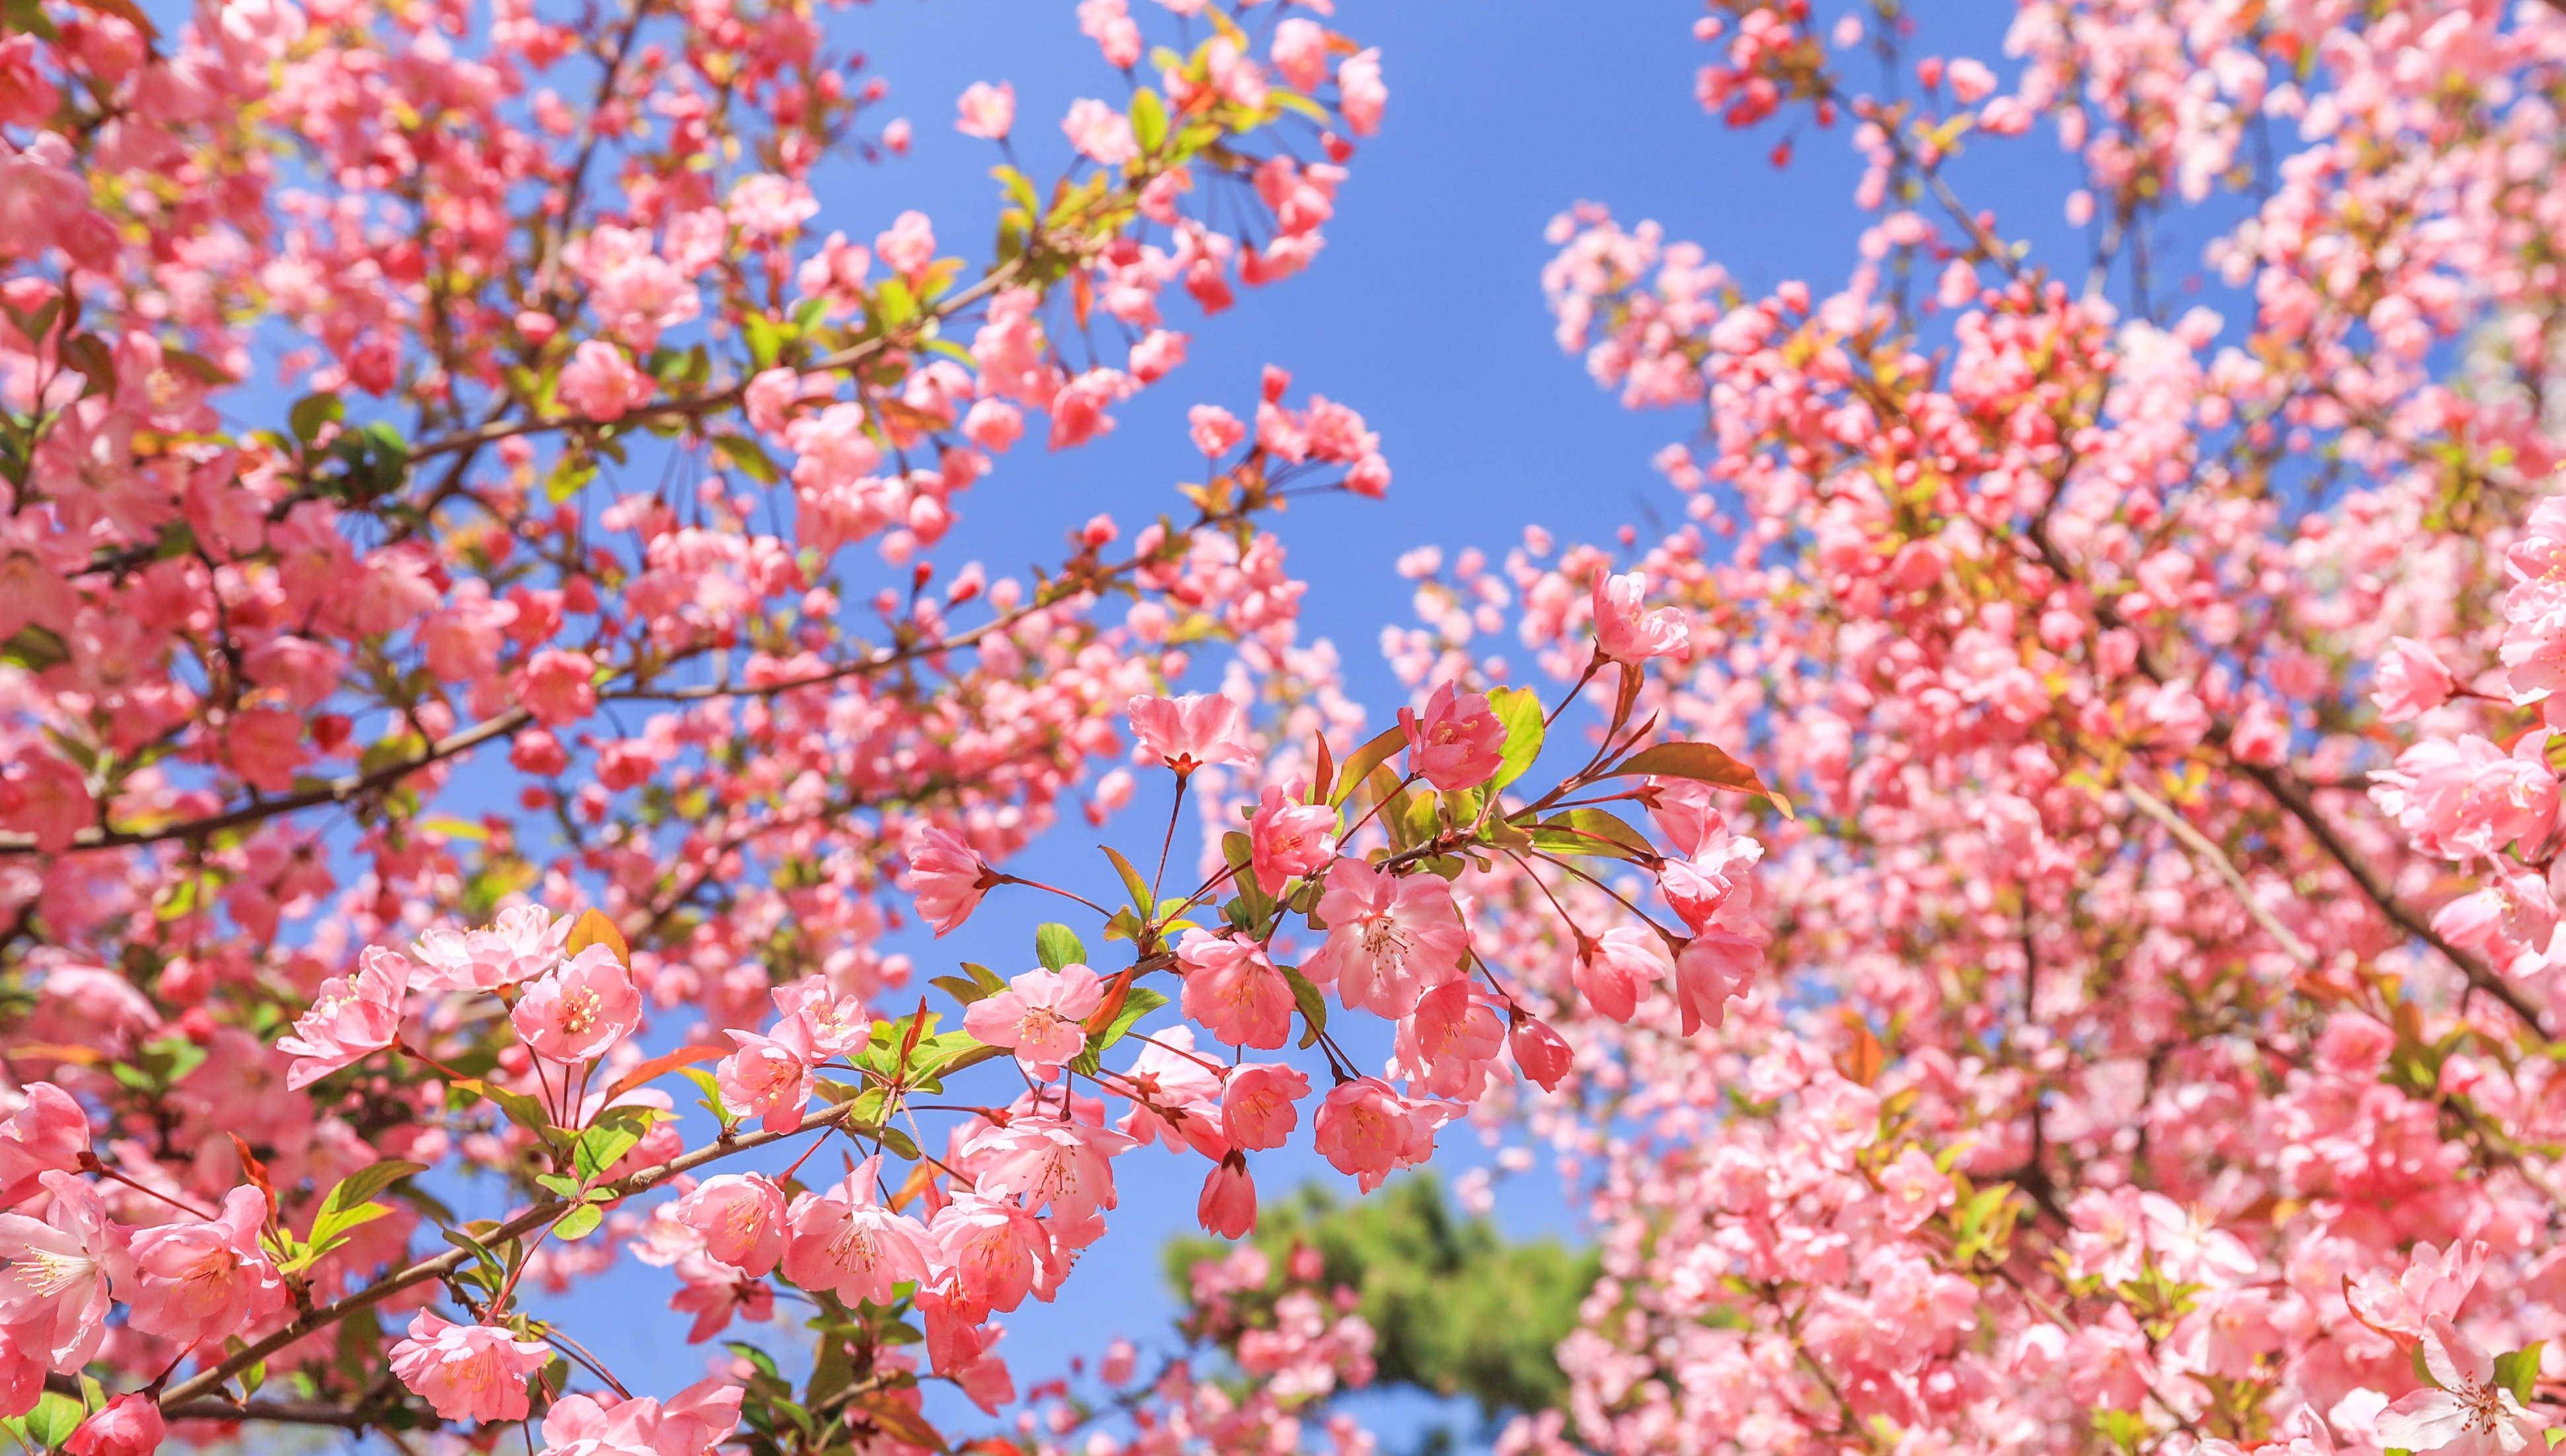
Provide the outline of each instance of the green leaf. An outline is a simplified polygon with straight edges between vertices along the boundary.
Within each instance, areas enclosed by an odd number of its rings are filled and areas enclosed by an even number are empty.
[[[535,1097],[503,1089],[480,1079],[458,1078],[450,1081],[449,1086],[456,1091],[493,1102],[513,1122],[551,1141],[556,1133],[542,1104]]]
[[[1306,1024],[1307,1030],[1299,1045],[1303,1050],[1316,1045],[1325,1029],[1327,1018],[1326,1004],[1318,987],[1294,966],[1277,966],[1291,986],[1296,1004]]]
[[[1131,896],[1131,903],[1135,908],[1146,907],[1152,903],[1152,890],[1148,881],[1123,853],[1109,846],[1100,847],[1114,864]]]
[[[386,1159],[372,1164],[340,1181],[324,1200],[323,1213],[336,1209],[349,1209],[365,1204],[402,1179],[426,1170],[425,1164],[399,1159]]]
[[[315,440],[324,425],[344,420],[346,404],[335,392],[319,392],[304,395],[289,409],[288,422],[297,438],[308,445]]]
[[[1066,925],[1047,921],[1036,929],[1036,948],[1038,959],[1045,968],[1056,972],[1071,964],[1085,964],[1086,951],[1078,935]]]
[[[968,1006],[994,993],[988,988],[967,976],[942,976],[931,978],[930,984],[944,991],[961,1005]]]
[[[1656,849],[1646,835],[1609,811],[1597,808],[1581,808],[1550,816],[1533,827],[1531,837],[1534,847],[1547,852],[1648,861],[1658,858]]]
[[[599,1228],[604,1220],[600,1207],[593,1203],[582,1203],[565,1214],[554,1228],[555,1235],[566,1241],[576,1242]]]
[[[918,309],[914,295],[903,281],[896,276],[882,280],[875,290],[874,311],[877,322],[887,331],[895,329],[916,317]]]
[[[1404,729],[1394,726],[1364,743],[1347,758],[1337,773],[1337,786],[1331,801],[1340,805],[1374,772],[1407,745]]]
[[[1144,86],[1134,95],[1130,110],[1130,118],[1137,142],[1145,154],[1156,152],[1166,136],[1168,117],[1163,104],[1155,91]]]
[[[2525,1403],[2529,1402],[2538,1373],[2544,1341],[2535,1341],[2525,1347],[2499,1355],[2494,1360],[2493,1372],[2495,1385],[2511,1391],[2515,1398]]]
[[[1496,688],[1486,695],[1491,709],[1504,725],[1506,733],[1501,764],[1487,788],[1491,794],[1516,780],[1530,768],[1542,750],[1547,730],[1539,693],[1527,687]]]
[[[24,1418],[30,1438],[41,1447],[49,1450],[61,1447],[77,1430],[87,1413],[81,1401],[65,1394],[48,1391],[43,1394],[36,1405]]]
[[[1789,818],[1792,814],[1786,799],[1763,784],[1754,771],[1714,745],[1694,742],[1661,743],[1625,759],[1610,772],[1617,776],[1649,775],[1681,778],[1766,797]]]

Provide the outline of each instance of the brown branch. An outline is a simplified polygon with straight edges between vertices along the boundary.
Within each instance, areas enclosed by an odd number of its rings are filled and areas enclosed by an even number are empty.
[[[216,1365],[174,1385],[161,1397],[164,1409],[217,1390],[234,1375],[284,1347],[415,1285],[447,1277],[477,1256],[460,1247],[444,1255],[416,1263],[357,1293],[303,1315],[283,1329],[240,1348]],[[807,1117],[793,1129],[781,1132],[757,1131],[718,1141],[606,1185],[601,1189],[611,1201],[645,1191],[700,1166],[801,1133],[828,1128],[848,1120],[855,1104],[847,1101]],[[484,1245],[502,1243],[546,1225],[568,1212],[575,1200],[551,1199],[536,1203],[480,1238]]]

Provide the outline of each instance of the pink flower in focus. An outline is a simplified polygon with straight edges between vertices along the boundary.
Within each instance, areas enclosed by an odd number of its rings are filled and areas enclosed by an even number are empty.
[[[1196,928],[1185,931],[1175,953],[1184,977],[1180,1006],[1184,1015],[1222,1042],[1262,1049],[1280,1049],[1288,1039],[1296,1004],[1292,987],[1257,942]]]
[[[736,1049],[715,1065],[715,1084],[724,1108],[736,1116],[758,1118],[764,1131],[788,1132],[799,1126],[812,1092],[812,1067],[817,1058],[792,1035],[795,1024],[788,1022],[778,1026],[778,1038],[735,1030],[726,1032]]]
[[[11,1208],[34,1195],[45,1172],[76,1170],[91,1146],[88,1118],[76,1099],[54,1083],[39,1081],[23,1087],[25,1101],[0,1122],[0,1209]]]
[[[527,904],[500,910],[491,926],[465,932],[441,925],[422,932],[412,948],[420,968],[411,972],[410,988],[422,991],[453,990],[490,990],[534,980],[551,973],[562,959],[574,921],[570,916],[556,918],[540,905]]]
[[[928,1231],[911,1218],[882,1207],[876,1188],[881,1166],[879,1153],[865,1161],[826,1194],[802,1194],[792,1202],[781,1267],[785,1278],[803,1289],[829,1291],[846,1300],[888,1303],[897,1284],[927,1281],[932,1252]]]
[[[56,1373],[75,1373],[97,1355],[106,1334],[110,1307],[110,1264],[119,1253],[123,1233],[110,1219],[102,1201],[89,1183],[67,1172],[46,1171],[41,1180],[52,1196],[42,1220],[16,1213],[0,1213],[0,1337],[20,1354]]]
[[[1013,1051],[1020,1064],[1040,1081],[1050,1079],[1084,1050],[1087,1038],[1085,1021],[1104,1002],[1103,980],[1084,964],[1071,964],[1056,972],[1038,969],[1012,977],[1007,989],[973,1003],[965,1012],[963,1027],[981,1042]]]
[[[706,1179],[674,1203],[672,1217],[703,1236],[705,1252],[722,1263],[753,1277],[770,1273],[782,1257],[789,1209],[783,1191],[771,1179],[760,1173],[725,1173]]]
[[[1257,883],[1269,894],[1277,894],[1294,875],[1310,873],[1328,864],[1336,856],[1339,816],[1334,806],[1307,803],[1275,786],[1263,788],[1257,810],[1250,820],[1251,865]]]
[[[276,1049],[295,1057],[285,1080],[288,1090],[299,1090],[389,1045],[396,1039],[412,964],[397,952],[371,946],[362,951],[355,975],[327,979],[313,1005],[296,1021],[292,1034],[277,1041]]]
[[[920,826],[911,836],[906,847],[908,865],[907,883],[919,914],[940,937],[966,920],[998,877],[957,835],[935,826]]]
[[[258,1244],[258,1235],[267,1215],[266,1201],[254,1187],[242,1186],[228,1192],[215,1219],[188,1219],[132,1232],[126,1250],[111,1259],[115,1289],[129,1307],[128,1322],[133,1329],[185,1348],[220,1336],[247,1335],[286,1305],[283,1282]]]
[[[1016,1309],[1030,1293],[1050,1239],[1040,1223],[1012,1199],[996,1199],[966,1192],[937,1214],[929,1231],[936,1247],[936,1268],[947,1277],[947,1292],[955,1310],[975,1324],[990,1311],[1007,1312]]]
[[[1645,575],[1636,572],[1624,575],[1600,574],[1593,590],[1592,608],[1599,652],[1609,658],[1635,664],[1654,657],[1682,651],[1689,641],[1688,627],[1681,613],[1671,607],[1652,612],[1645,609],[1647,583]]]
[[[2402,635],[2392,639],[2388,651],[2378,663],[2372,700],[2380,710],[2383,721],[2392,723],[2409,721],[2448,700],[2453,685],[2450,673],[2429,646]]]
[[[1329,927],[1326,940],[1307,962],[1308,973],[1319,982],[1334,981],[1341,1004],[1390,1018],[1408,1015],[1424,989],[1459,976],[1470,939],[1446,882],[1428,873],[1398,877],[1360,860],[1345,858],[1330,866],[1318,911]]]
[[[1540,1020],[1526,1017],[1517,1019],[1509,1031],[1509,1046],[1518,1067],[1526,1077],[1547,1091],[1554,1091],[1573,1065],[1573,1053],[1556,1031]]]
[[[1325,1097],[1315,1120],[1315,1146],[1337,1170],[1357,1177],[1363,1191],[1372,1192],[1397,1168],[1418,1164],[1431,1155],[1435,1129],[1448,1111],[1447,1104],[1411,1102],[1378,1078],[1366,1077],[1338,1085]]]
[[[984,82],[974,82],[959,97],[956,129],[964,135],[993,140],[1006,136],[1012,127],[1015,112],[1015,96],[1011,83],[1001,82],[993,86]]]
[[[716,1379],[706,1379],[686,1388],[664,1402],[650,1397],[620,1399],[610,1394],[574,1393],[552,1404],[543,1421],[544,1456],[708,1456],[736,1430],[744,1390]]]
[[[1131,728],[1144,749],[1183,776],[1213,763],[1253,768],[1257,762],[1256,754],[1239,739],[1244,727],[1238,702],[1222,694],[1190,694],[1171,699],[1144,694],[1133,697],[1126,706]]]
[[[1224,1135],[1234,1147],[1248,1151],[1280,1147],[1298,1123],[1297,1101],[1310,1091],[1307,1075],[1282,1064],[1248,1064],[1234,1068],[1228,1075],[1222,1093],[1221,1122]]]
[[[511,1022],[530,1051],[555,1062],[569,1064],[595,1060],[631,1032],[641,1019],[641,997],[614,949],[601,944],[587,946],[552,975],[530,986],[511,1012]]]
[[[389,1350],[389,1369],[409,1390],[425,1399],[441,1419],[483,1422],[520,1420],[529,1413],[528,1378],[550,1361],[551,1349],[544,1341],[518,1338],[509,1331],[486,1325],[456,1325],[429,1311],[417,1312],[403,1338]]]
[[[1481,786],[1493,778],[1503,759],[1506,730],[1481,693],[1463,693],[1453,683],[1444,682],[1429,697],[1423,714],[1403,707],[1398,719],[1409,743],[1411,772],[1422,776],[1438,790],[1452,793]]]
[[[157,1396],[137,1391],[115,1396],[100,1410],[86,1418],[63,1446],[70,1456],[149,1456],[163,1443],[165,1424]]]
[[[2445,1317],[2430,1318],[2422,1337],[2423,1360],[2439,1389],[2419,1389],[2402,1396],[2379,1416],[2375,1429],[2381,1445],[2419,1453],[2446,1451],[2456,1456],[2503,1456],[2540,1446],[2539,1426],[2510,1390],[2494,1383],[2492,1358],[2486,1350]]]
[[[1618,1023],[1628,1023],[1635,1013],[1642,989],[1666,975],[1667,956],[1656,935],[1632,926],[1616,926],[1581,948],[1573,974],[1578,991],[1596,1013]]]
[[[1675,959],[1675,996],[1682,1035],[1689,1037],[1705,1026],[1717,1030],[1722,1024],[1727,1000],[1742,993],[1764,956],[1761,947],[1745,937],[1726,930],[1714,928],[1702,931],[1686,943]]]
[[[1138,1145],[1130,1135],[1082,1121],[1025,1118],[974,1140],[972,1147],[976,1191],[991,1197],[1017,1196],[1028,1213],[1050,1209],[1061,1220],[1077,1223],[1093,1220],[1099,1212],[1118,1206],[1110,1159]]]
[[[1198,1224],[1207,1232],[1221,1238],[1240,1239],[1255,1231],[1257,1208],[1254,1184],[1242,1155],[1233,1152],[1215,1165],[1205,1179],[1197,1204]]]

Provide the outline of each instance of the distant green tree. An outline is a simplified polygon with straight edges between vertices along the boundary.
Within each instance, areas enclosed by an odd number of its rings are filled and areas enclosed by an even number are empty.
[[[1286,1263],[1299,1247],[1315,1251],[1324,1269],[1319,1284],[1357,1290],[1359,1312],[1377,1331],[1378,1381],[1407,1384],[1444,1396],[1467,1395],[1484,1415],[1545,1409],[1565,1399],[1568,1383],[1556,1360],[1556,1345],[1577,1327],[1578,1307],[1600,1272],[1596,1254],[1550,1238],[1510,1241],[1488,1219],[1462,1216],[1450,1206],[1438,1181],[1422,1174],[1395,1183],[1378,1195],[1346,1204],[1315,1184],[1263,1208],[1252,1242],[1276,1262],[1275,1291],[1284,1283]],[[1165,1252],[1167,1274],[1181,1295],[1195,1263],[1228,1255],[1230,1244],[1197,1237],[1172,1240]]]

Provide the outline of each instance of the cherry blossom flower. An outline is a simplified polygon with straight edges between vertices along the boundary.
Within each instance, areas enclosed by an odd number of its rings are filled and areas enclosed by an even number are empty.
[[[255,1328],[285,1305],[285,1287],[260,1245],[258,1235],[268,1213],[264,1199],[254,1187],[233,1187],[212,1220],[189,1219],[132,1231],[125,1251],[110,1253],[113,1286],[129,1307],[128,1321],[134,1329],[184,1347]]]
[[[103,1408],[87,1417],[63,1445],[70,1456],[147,1456],[161,1445],[165,1435],[165,1424],[157,1397],[149,1393],[131,1392],[111,1397]]]
[[[802,1288],[829,1291],[846,1300],[888,1303],[897,1284],[925,1281],[935,1253],[927,1230],[913,1219],[883,1207],[875,1191],[880,1155],[868,1159],[826,1194],[802,1194],[794,1199],[789,1212],[789,1230],[780,1266],[785,1277]]]
[[[1335,984],[1340,1001],[1350,1010],[1367,1010],[1387,1018],[1408,1015],[1424,989],[1459,975],[1469,939],[1447,885],[1437,877],[1419,875],[1398,878],[1358,859],[1340,859],[1329,867],[1318,909],[1329,926],[1327,938],[1306,964],[1313,981]]]
[[[965,1012],[964,1028],[983,1043],[1013,1051],[1022,1067],[1039,1079],[1050,1079],[1085,1050],[1088,1034],[1084,1022],[1101,1007],[1105,995],[1102,980],[1084,964],[1070,964],[1056,972],[1038,969],[1012,977],[1007,989],[974,1002]]]
[[[2377,1434],[2382,1445],[2418,1452],[2448,1451],[2457,1456],[2506,1456],[2539,1443],[2539,1426],[2510,1390],[2493,1383],[2494,1361],[2485,1349],[2443,1316],[2428,1318],[2422,1337],[2423,1361],[2438,1387],[2411,1392],[2390,1405],[2377,1419]]]
[[[940,937],[967,919],[997,876],[959,837],[936,826],[921,826],[912,835],[907,846],[908,885],[920,915]]]
[[[1241,1046],[1268,1049],[1282,1048],[1289,1035],[1296,1004],[1290,984],[1255,941],[1198,929],[1187,930],[1177,943],[1176,958],[1185,978],[1179,1004],[1184,1015],[1218,1040]]]
[[[1282,788],[1269,786],[1261,792],[1256,811],[1250,821],[1251,866],[1258,885],[1270,894],[1278,893],[1293,876],[1314,872],[1329,863],[1337,853],[1338,813],[1332,806],[1303,802],[1296,793],[1288,795]]]
[[[483,1422],[522,1420],[529,1412],[527,1379],[551,1360],[551,1347],[541,1340],[520,1338],[506,1330],[479,1324],[459,1326],[423,1309],[414,1316],[403,1339],[389,1349],[389,1367],[406,1387],[426,1400],[441,1419]]]
[[[593,1061],[631,1033],[641,1020],[640,996],[616,951],[605,945],[590,945],[552,974],[528,987],[509,1017],[526,1046],[537,1055],[565,1064]]]
[[[711,1257],[752,1277],[772,1272],[781,1258],[788,1225],[788,1209],[784,1192],[770,1179],[759,1173],[723,1173],[704,1180],[675,1203],[673,1217],[702,1236],[704,1249]]]
[[[1181,775],[1215,763],[1252,768],[1258,759],[1238,736],[1245,730],[1238,702],[1222,694],[1191,694],[1169,699],[1144,694],[1133,697],[1127,707],[1131,728],[1145,751]]]
[[[293,1034],[276,1042],[277,1049],[296,1058],[285,1080],[289,1090],[298,1090],[392,1044],[397,1038],[412,964],[397,952],[370,946],[360,956],[355,975],[326,979],[313,1005],[296,1021]]]
[[[1507,730],[1480,693],[1463,693],[1449,682],[1439,685],[1428,699],[1423,714],[1403,707],[1399,721],[1409,746],[1411,772],[1424,778],[1439,791],[1454,792],[1480,787],[1495,775],[1503,758]]]

